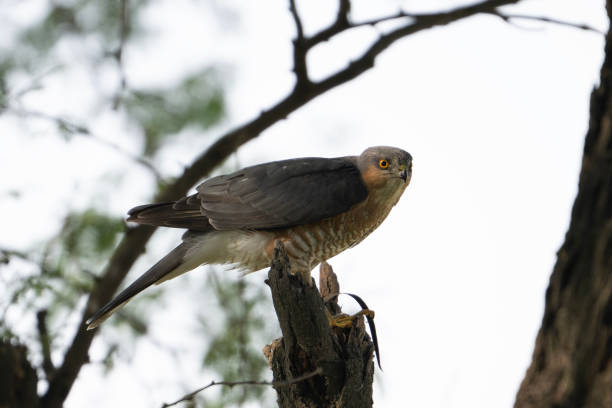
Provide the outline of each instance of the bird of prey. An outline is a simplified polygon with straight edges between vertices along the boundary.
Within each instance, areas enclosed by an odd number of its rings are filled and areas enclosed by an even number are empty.
[[[333,158],[302,158],[271,162],[242,169],[230,174],[210,178],[197,187],[197,193],[176,201],[138,206],[129,211],[127,221],[148,225],[188,229],[180,244],[101,309],[87,321],[87,329],[93,329],[140,292],[153,284],[158,284],[187,272],[203,264],[229,264],[247,273],[269,267],[277,240],[283,243],[290,261],[292,273],[299,275],[311,285],[310,271],[320,263],[359,243],[381,224],[409,184],[412,170],[412,156],[399,148],[380,146],[366,149],[361,155]]]

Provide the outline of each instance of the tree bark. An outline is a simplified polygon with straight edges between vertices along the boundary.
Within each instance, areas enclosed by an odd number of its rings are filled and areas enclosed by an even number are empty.
[[[40,405],[37,393],[37,382],[38,380],[36,372],[32,367],[27,358],[27,350],[25,346],[12,344],[8,341],[0,340],[0,408],[36,408]]]
[[[373,359],[373,344],[365,331],[363,317],[355,320],[353,327],[342,329],[330,327],[325,311],[326,306],[333,316],[341,310],[334,300],[327,301],[327,307],[323,298],[330,294],[338,293],[338,285],[335,275],[327,263],[321,265],[321,294],[314,285],[308,286],[300,277],[291,275],[289,261],[281,243],[275,248],[275,257],[268,275],[268,283],[271,289],[275,309],[280,324],[283,337],[266,346],[265,353],[272,369],[274,382],[286,382],[319,369],[323,374],[285,386],[276,386],[279,408],[309,408],[314,407],[359,408],[372,406],[372,388],[374,368]]]
[[[612,160],[612,37],[609,31],[606,37],[605,57],[601,71],[600,85],[592,92],[591,101],[589,129],[586,137],[578,193],[573,207],[570,226],[558,255],[546,295],[546,304],[541,328],[537,337],[532,361],[517,395],[515,408],[577,407],[586,408],[612,408]],[[606,5],[609,17],[612,12],[612,1],[608,0]]]

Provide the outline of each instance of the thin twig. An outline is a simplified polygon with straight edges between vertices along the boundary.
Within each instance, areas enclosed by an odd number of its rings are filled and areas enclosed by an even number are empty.
[[[62,69],[61,65],[58,64],[53,66],[38,74],[33,77],[30,82],[29,85],[13,93],[7,91],[7,100],[19,100],[28,93],[32,91],[40,90],[42,87],[42,81],[53,73]]]
[[[340,33],[348,30],[365,26],[375,26],[381,23],[399,19],[408,18],[417,19],[421,17],[425,18],[434,15],[433,13],[425,14],[408,13],[401,10],[393,14],[373,19],[356,22],[351,22],[346,14],[339,13],[334,24],[311,37],[306,40],[307,46],[311,48],[323,42],[327,41],[336,35]],[[441,13],[435,13],[436,16]]]
[[[514,19],[527,20],[538,21],[546,23],[569,27],[582,30],[594,32],[605,36],[605,32],[587,24],[583,23],[576,23],[544,16],[537,16],[517,14],[511,14],[503,13],[498,10],[496,10],[488,14],[496,16],[509,23]]]
[[[0,248],[0,264],[7,264],[13,256],[14,257],[20,258],[22,259],[29,262],[34,262],[36,261],[32,260],[30,256],[24,252],[18,251],[16,250]]]
[[[417,19],[417,18],[428,15],[426,14],[422,14],[408,13],[401,10],[393,14],[374,19],[366,20],[358,22],[351,23],[349,27],[354,28],[370,25],[371,26],[375,26],[381,23],[398,19],[409,18]]]
[[[307,48],[311,48],[316,45],[326,41],[337,34],[350,28],[349,18],[350,8],[350,0],[339,0],[338,10],[335,21],[331,25],[315,34],[311,37],[305,39],[305,45]]]
[[[153,175],[158,183],[162,182],[163,178],[161,174],[150,161],[144,158],[128,152],[118,145],[102,138],[91,132],[89,128],[83,125],[75,123],[67,119],[42,112],[15,108],[9,106],[6,109],[19,116],[28,116],[50,121],[55,123],[59,128],[64,129],[71,134],[83,136],[88,138],[115,151],[149,170]]]
[[[212,381],[208,384],[190,393],[171,403],[163,403],[162,408],[170,407],[176,405],[181,402],[190,401],[200,392],[216,385],[221,385],[231,387],[242,385],[247,385],[270,386],[275,387],[275,388],[288,386],[322,374],[322,368],[317,368],[316,370],[298,377],[283,381],[272,382],[270,381],[259,381],[255,380],[237,381],[233,382],[229,381]]]
[[[289,0],[289,9],[294,21],[296,27],[297,37],[299,41],[303,40],[304,36],[303,31],[303,26],[299,15],[297,9],[295,2],[295,0]]]
[[[489,0],[445,12],[422,15],[412,21],[393,30],[381,36],[358,58],[349,63],[347,67],[332,74],[326,78],[313,85],[320,90],[328,90],[353,79],[374,66],[375,59],[379,55],[397,40],[418,32],[438,26],[447,25],[456,21],[475,15],[494,11],[499,7],[506,5],[518,3],[521,0]]]
[[[119,45],[114,55],[115,59],[117,63],[120,80],[119,90],[118,90],[113,102],[113,109],[117,109],[122,101],[123,95],[127,87],[127,81],[123,61],[124,48],[129,34],[128,0],[121,0],[120,15],[120,22]]]
[[[296,87],[305,87],[309,86],[310,82],[308,74],[308,70],[306,60],[306,55],[308,48],[306,47],[302,23],[296,7],[295,0],[289,0],[289,9],[294,21],[296,28],[296,37],[293,42],[293,55],[294,65],[293,70],[296,76]]]

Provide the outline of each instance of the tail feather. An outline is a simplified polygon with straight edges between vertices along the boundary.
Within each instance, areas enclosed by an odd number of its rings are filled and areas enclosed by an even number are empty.
[[[205,232],[213,230],[212,226],[209,222],[207,217],[201,213],[199,202],[194,199],[194,195],[175,202],[171,202],[148,204],[135,207],[128,211],[128,216],[127,221],[148,225],[188,229],[192,230]]]
[[[180,270],[184,262],[184,258],[188,248],[188,244],[182,243],[168,254],[108,303],[100,309],[86,322],[88,330],[94,329],[135,296],[153,284],[169,279],[168,275],[172,275],[176,276],[188,270]]]

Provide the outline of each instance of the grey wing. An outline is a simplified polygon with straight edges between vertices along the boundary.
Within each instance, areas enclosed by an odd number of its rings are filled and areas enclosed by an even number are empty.
[[[201,184],[197,189],[202,212],[208,219],[209,223],[217,230],[239,229],[265,229],[286,227],[309,223],[340,214],[366,198],[369,193],[353,157],[328,159],[324,158],[305,158],[273,162],[246,168],[231,174],[212,178]]]

